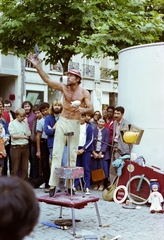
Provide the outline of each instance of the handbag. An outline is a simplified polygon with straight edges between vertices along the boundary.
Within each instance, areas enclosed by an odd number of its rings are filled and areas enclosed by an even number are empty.
[[[92,170],[91,173],[91,177],[93,182],[101,181],[101,180],[105,179],[105,174],[103,169],[101,167],[100,169]]]
[[[116,181],[118,177],[116,175],[116,177],[113,181],[113,183],[103,190],[102,195],[103,199],[107,201],[113,201],[113,196],[114,192],[117,187],[117,182]]]
[[[101,181],[101,180],[105,179],[105,174],[103,169],[102,168],[102,161],[101,163],[101,168],[100,169],[92,170],[91,173],[91,178],[93,182]]]

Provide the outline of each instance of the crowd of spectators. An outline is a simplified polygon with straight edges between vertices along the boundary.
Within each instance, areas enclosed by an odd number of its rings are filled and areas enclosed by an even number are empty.
[[[0,150],[0,174],[6,176],[6,175],[17,176],[24,180],[35,182],[39,183],[33,186],[38,187],[42,184],[45,192],[49,192],[49,182],[51,167],[52,155],[54,144],[54,140],[56,125],[62,110],[62,104],[59,100],[55,100],[51,103],[43,102],[37,106],[33,106],[31,102],[25,100],[22,104],[21,107],[13,111],[12,104],[9,100],[2,101],[4,100],[0,97]],[[127,123],[123,118],[124,112],[124,107],[117,107],[109,106],[101,112],[104,114],[102,116],[100,111],[96,110],[92,117],[86,114],[82,114],[80,123],[79,148],[78,148],[76,165],[84,167],[84,187],[86,194],[90,194],[90,184],[93,183],[91,177],[91,171],[99,168],[103,168],[105,175],[105,179],[95,183],[93,189],[96,190],[102,191],[110,181],[111,162],[116,159],[116,148],[112,149],[114,144],[120,150],[120,141],[119,130],[121,122]],[[67,166],[67,146],[65,146],[62,161],[62,166]],[[79,181],[75,179],[74,194],[79,188]],[[124,152],[125,142],[121,147],[122,153],[127,152],[126,148]],[[60,191],[60,186],[58,186],[58,191]]]

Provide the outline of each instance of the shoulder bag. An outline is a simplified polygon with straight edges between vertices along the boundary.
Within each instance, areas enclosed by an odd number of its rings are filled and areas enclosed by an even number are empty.
[[[101,168],[100,169],[92,170],[91,173],[91,177],[93,182],[101,181],[101,180],[105,179],[105,175],[104,171],[102,167],[102,160],[100,160],[101,162]]]

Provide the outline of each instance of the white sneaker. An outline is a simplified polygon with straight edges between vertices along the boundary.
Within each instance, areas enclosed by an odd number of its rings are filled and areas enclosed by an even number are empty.
[[[38,187],[41,189],[44,189],[45,187],[45,183],[44,183]]]
[[[85,193],[86,195],[90,195],[90,191],[89,188],[86,188]]]
[[[75,194],[79,192],[78,191],[74,186],[72,189],[73,190]]]

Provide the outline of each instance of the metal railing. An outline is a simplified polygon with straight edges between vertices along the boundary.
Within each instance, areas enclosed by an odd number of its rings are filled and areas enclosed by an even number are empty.
[[[73,69],[80,71],[79,70],[79,63],[75,62],[69,62],[68,66],[68,70]]]
[[[95,66],[91,65],[83,64],[83,77],[95,78]]]
[[[100,68],[101,72],[100,75],[100,79],[110,80],[110,79],[111,75],[110,77],[111,69],[107,68]]]
[[[63,68],[61,64],[62,63],[58,63],[54,65],[52,64],[50,64],[50,71],[53,71],[62,73],[63,72]]]
[[[35,68],[31,62],[26,59],[25,60],[25,67],[28,68]]]

